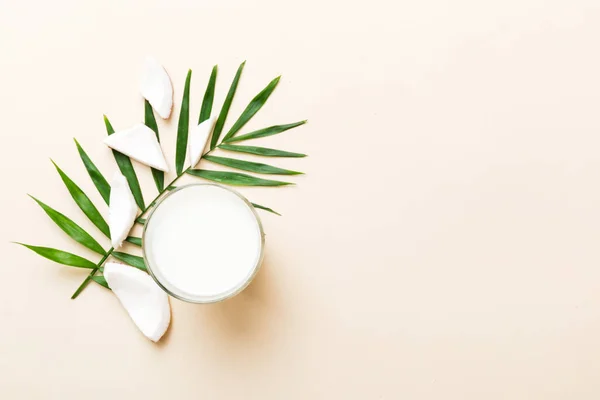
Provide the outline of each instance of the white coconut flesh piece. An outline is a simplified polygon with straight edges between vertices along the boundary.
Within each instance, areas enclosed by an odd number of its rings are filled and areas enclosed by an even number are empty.
[[[163,119],[168,119],[171,113],[173,102],[173,89],[171,81],[165,69],[160,65],[156,59],[149,57],[145,60],[143,67],[140,82],[140,92],[143,97],[148,100],[152,106]]]
[[[165,333],[170,323],[170,306],[168,296],[155,282],[148,274],[136,268],[113,262],[105,263],[104,276],[108,284],[133,321],[143,334],[152,341],[157,342]]]
[[[144,124],[137,124],[131,128],[114,133],[105,138],[104,142],[107,146],[117,151],[126,155],[139,162],[164,172],[168,172],[168,165],[156,136],[155,132]]]
[[[136,219],[137,209],[137,205],[131,191],[128,183],[125,177],[120,172],[116,172],[111,182],[111,189],[109,201],[109,227],[112,247],[116,249],[120,247],[122,243],[128,235]]]
[[[188,140],[188,160],[192,168],[196,166],[202,156],[204,150],[215,125],[216,121],[216,117],[211,117],[191,129]]]

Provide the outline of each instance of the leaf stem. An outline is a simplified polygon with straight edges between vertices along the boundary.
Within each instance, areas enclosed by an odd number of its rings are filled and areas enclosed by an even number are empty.
[[[75,299],[83,290],[89,283],[92,279],[92,278],[99,269],[110,255],[111,255],[115,248],[111,247],[102,258],[96,266],[89,274],[82,283],[77,289],[72,296],[71,299]]]

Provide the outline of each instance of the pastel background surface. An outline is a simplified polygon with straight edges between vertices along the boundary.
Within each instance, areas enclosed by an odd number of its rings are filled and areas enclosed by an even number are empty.
[[[596,0],[510,0],[340,1],[306,0],[301,2],[224,0],[216,1],[0,1],[0,165],[4,182],[0,202],[0,275],[0,399],[200,398],[213,399],[598,399],[600,395],[600,117],[600,3]],[[104,145],[103,112],[121,129],[143,119],[143,107],[137,91],[138,67],[148,53],[163,61],[174,82],[177,117],[186,70],[192,68],[192,121],[196,118],[212,64],[220,64],[215,104],[218,110],[238,63],[248,60],[231,113],[235,116],[272,77],[284,74],[278,90],[246,129],[308,118],[307,126],[261,141],[262,145],[309,153],[303,160],[281,160],[277,165],[307,172],[294,188],[242,190],[251,200],[277,209],[284,217],[262,214],[268,241],[264,268],[249,289],[231,301],[206,307],[172,301],[173,321],[166,339],[156,346],[141,336],[111,293],[91,285],[76,302],[68,299],[86,272],[56,265],[8,242],[14,240],[58,247],[92,257],[67,239],[25,194],[34,194],[97,233],[71,201],[49,160],[50,156],[102,206],[82,166],[71,138],[77,137],[103,172],[110,177],[116,166]],[[168,157],[173,163],[176,118],[160,126]],[[147,199],[155,194],[150,173],[138,168]]]

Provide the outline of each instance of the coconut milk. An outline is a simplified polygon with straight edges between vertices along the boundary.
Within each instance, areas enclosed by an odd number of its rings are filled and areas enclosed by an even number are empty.
[[[218,185],[210,184],[198,184],[181,187],[171,192],[159,203],[146,222],[143,239],[144,256],[149,270],[155,279],[167,292],[183,300],[194,302],[212,302],[222,300],[238,293],[250,282],[261,262],[264,239],[260,221],[252,205],[238,193]]]

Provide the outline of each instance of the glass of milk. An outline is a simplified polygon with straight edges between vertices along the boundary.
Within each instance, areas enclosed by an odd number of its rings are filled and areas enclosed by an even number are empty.
[[[147,219],[142,237],[144,258],[148,271],[157,283],[170,295],[184,301],[199,303],[213,303],[233,297],[244,289],[256,275],[263,259],[264,243],[264,233],[260,219],[251,203],[238,192],[217,184],[193,184],[179,187],[165,195],[156,205]]]

